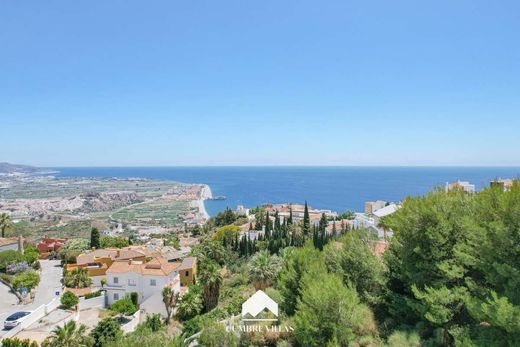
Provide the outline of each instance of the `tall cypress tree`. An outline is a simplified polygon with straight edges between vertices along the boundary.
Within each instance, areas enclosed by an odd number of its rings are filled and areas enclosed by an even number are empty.
[[[100,234],[98,229],[94,227],[94,228],[91,229],[91,237],[90,244],[91,248],[94,248],[99,249],[100,247]]]
[[[266,211],[265,224],[265,233],[264,233],[266,238],[269,239],[270,239],[271,234],[270,231],[270,222],[269,213],[270,212]]]
[[[289,225],[293,224],[293,217],[292,206],[290,206],[289,211],[289,216],[287,221],[287,225]]]
[[[310,220],[308,208],[307,201],[305,201],[304,215],[303,220],[303,228],[302,226],[304,236],[307,236],[310,232]]]

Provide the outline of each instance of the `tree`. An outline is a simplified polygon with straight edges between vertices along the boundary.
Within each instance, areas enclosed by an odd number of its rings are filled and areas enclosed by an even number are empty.
[[[213,261],[220,265],[224,265],[229,255],[228,251],[223,246],[221,242],[217,241],[204,240],[197,246],[196,246],[192,252],[193,254],[198,257],[199,268],[202,262],[209,261]]]
[[[304,247],[293,249],[288,252],[284,252],[284,258],[282,268],[278,275],[277,284],[277,288],[282,295],[283,299],[281,303],[281,308],[289,315],[293,315],[296,309],[297,301],[300,297],[301,293],[302,278],[306,273],[326,271],[323,262],[323,255],[316,249],[309,244]]]
[[[38,343],[34,341],[32,341],[28,339],[24,339],[22,340],[18,338],[5,338],[1,340],[2,346],[3,347],[38,347]]]
[[[32,289],[38,286],[38,285],[40,281],[40,276],[37,272],[30,270],[29,271],[23,272],[18,274],[14,276],[11,282],[14,288],[18,290],[22,288],[25,288],[30,291]]]
[[[310,218],[309,214],[307,201],[305,201],[304,214],[303,221],[303,225],[302,227],[304,236],[306,237],[310,232]]]
[[[90,335],[94,342],[93,347],[104,347],[114,342],[119,340],[123,335],[122,331],[119,324],[110,317],[104,319],[99,322],[95,328],[91,331]]]
[[[114,237],[107,236],[103,236],[100,240],[100,247],[103,248],[121,248],[129,246],[129,244],[128,239],[125,238],[120,236]]]
[[[240,229],[238,226],[231,224],[232,225],[228,225],[217,228],[213,237],[213,240],[219,241],[223,241],[228,243],[232,242],[230,241],[236,238],[234,237],[239,234]]]
[[[179,319],[185,321],[190,319],[198,315],[201,311],[203,307],[202,290],[198,285],[190,285],[188,292],[183,295],[180,300],[177,310],[177,315]]]
[[[200,337],[198,338],[198,342],[201,346],[210,347],[234,347],[238,346],[239,340],[238,336],[231,332],[227,332],[224,326],[221,323],[215,322],[210,325],[204,328],[201,333]]]
[[[85,288],[89,287],[92,283],[92,279],[91,279],[88,274],[87,268],[77,267],[67,272],[64,277],[64,283],[66,287],[73,288]]]
[[[62,327],[57,327],[53,330],[52,334],[43,341],[42,347],[91,347],[94,342],[92,338],[86,334],[86,326],[84,325],[77,326],[75,321],[71,320]]]
[[[384,282],[384,268],[382,263],[371,253],[366,241],[372,238],[370,231],[364,230],[356,230],[340,238],[338,242],[331,243],[324,249],[325,257],[325,263],[329,272],[333,272],[339,274],[343,279],[345,285],[355,288],[362,301],[373,308],[382,303],[385,283]]]
[[[79,300],[77,296],[71,292],[69,291],[65,291],[60,300],[60,301],[62,305],[65,309],[70,309],[75,306],[79,303]]]
[[[345,286],[340,277],[326,272],[310,275],[306,275],[303,281],[303,287],[294,318],[294,332],[297,343],[302,346],[324,346],[331,342],[339,346],[358,345],[362,341],[364,345],[374,344],[377,340],[377,332],[371,311],[365,305],[361,304],[355,291]]]
[[[219,227],[232,224],[236,221],[237,218],[235,214],[231,209],[227,208],[225,210],[218,213],[214,218],[216,227]]]
[[[203,287],[203,294],[204,310],[207,312],[217,306],[220,290],[220,286],[222,279],[219,268],[215,262],[211,261],[206,261],[201,264],[199,274],[199,280]]]
[[[59,251],[60,257],[67,262],[75,262],[75,258],[80,254],[89,249],[90,245],[89,241],[85,239],[69,239],[63,244]]]
[[[255,254],[251,259],[248,265],[249,273],[249,277],[253,284],[256,290],[263,289],[267,287],[272,284],[281,266],[281,261],[279,257],[275,255],[271,256],[268,251],[262,251]]]
[[[175,292],[171,287],[168,286],[163,288],[162,293],[163,301],[167,313],[166,322],[169,323],[174,309],[177,303],[179,297],[179,293]]]
[[[110,310],[115,313],[119,314],[119,320],[121,320],[124,315],[128,316],[134,314],[137,310],[137,308],[132,301],[131,297],[129,296],[125,296],[125,297],[116,301],[110,306]]]
[[[7,213],[1,213],[0,216],[0,225],[1,237],[4,238],[5,236],[6,231],[11,228],[13,224],[10,217]]]
[[[98,229],[94,227],[91,230],[90,247],[92,248],[99,249],[100,247],[100,233]]]

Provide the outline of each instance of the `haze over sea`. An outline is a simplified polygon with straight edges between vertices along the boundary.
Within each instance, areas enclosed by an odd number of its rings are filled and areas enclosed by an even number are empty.
[[[213,215],[227,207],[234,209],[239,204],[250,207],[266,203],[302,202],[307,200],[312,207],[340,212],[348,210],[362,211],[364,202],[372,200],[399,201],[406,197],[423,194],[449,181],[464,180],[475,184],[478,190],[488,185],[490,180],[496,178],[517,178],[520,174],[520,167],[286,167],[271,167],[59,167],[57,177],[91,177],[106,178],[117,177],[121,178],[136,177],[155,179],[162,179],[188,183],[204,183],[209,185],[214,196],[227,196],[226,200],[205,201],[208,214]]]

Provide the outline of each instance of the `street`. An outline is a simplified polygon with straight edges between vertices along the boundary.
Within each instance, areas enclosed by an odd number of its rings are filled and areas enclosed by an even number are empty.
[[[0,335],[0,339],[7,331],[3,329],[3,321],[10,315],[18,311],[32,311],[43,304],[47,304],[56,296],[55,294],[58,290],[61,296],[62,287],[61,283],[62,273],[62,268],[59,260],[40,260],[41,268],[40,275],[41,279],[37,289],[35,298],[33,302],[26,305],[18,305],[16,296],[10,292],[8,287],[0,283],[0,322],[1,326]]]

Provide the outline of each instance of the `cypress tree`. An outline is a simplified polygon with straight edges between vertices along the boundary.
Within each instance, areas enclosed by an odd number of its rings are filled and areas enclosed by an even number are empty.
[[[270,212],[266,211],[265,224],[265,237],[268,239],[270,239],[270,222],[269,213]]]
[[[304,215],[303,220],[303,232],[304,236],[307,236],[310,232],[310,219],[308,209],[307,201],[305,201]]]
[[[91,229],[91,234],[90,247],[93,248],[99,249],[100,247],[100,234],[98,229],[94,227],[94,228]]]
[[[287,221],[287,225],[289,225],[293,224],[292,208],[292,205],[289,210],[289,217]]]

